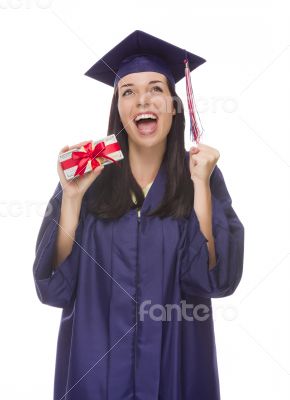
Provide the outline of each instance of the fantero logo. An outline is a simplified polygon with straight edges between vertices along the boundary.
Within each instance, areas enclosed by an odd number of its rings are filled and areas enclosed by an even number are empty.
[[[176,320],[180,321],[184,319],[188,321],[204,321],[208,319],[210,315],[210,311],[209,307],[205,304],[187,304],[185,300],[180,301],[181,304],[165,304],[167,305],[155,304],[151,305],[153,301],[149,300],[145,300],[140,304],[139,313],[140,319],[142,322],[147,314],[149,318],[155,321],[169,321]]]

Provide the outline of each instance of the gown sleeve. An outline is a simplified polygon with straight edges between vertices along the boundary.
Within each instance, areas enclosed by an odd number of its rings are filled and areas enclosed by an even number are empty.
[[[79,222],[75,234],[75,239],[70,254],[54,269],[53,263],[58,227],[60,216],[62,196],[62,188],[59,182],[52,197],[49,201],[40,228],[36,242],[35,255],[35,259],[33,265],[33,275],[37,294],[39,299],[43,304],[63,308],[69,305],[74,298],[74,294],[76,286],[78,267],[81,248],[79,244],[81,239],[84,220],[86,212],[86,201],[84,195],[81,208]]]
[[[199,221],[193,208],[189,218],[183,241],[180,282],[182,291],[187,294],[210,298],[226,297],[234,293],[241,279],[243,270],[244,246],[244,227],[237,215],[232,207],[232,200],[229,194],[221,171],[216,164],[210,178],[210,185],[212,197],[212,227],[216,256],[216,265],[209,270],[209,254],[207,244],[208,241],[200,229]]]

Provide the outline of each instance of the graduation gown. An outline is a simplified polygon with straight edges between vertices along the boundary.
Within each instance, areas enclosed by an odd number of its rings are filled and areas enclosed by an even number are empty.
[[[42,303],[62,309],[57,346],[54,388],[54,400],[220,400],[219,380],[211,302],[211,298],[230,296],[240,283],[243,268],[244,228],[234,210],[220,169],[216,165],[209,180],[212,194],[213,230],[217,262],[214,268],[209,270],[209,256],[206,237],[202,234],[194,208],[188,218],[175,219],[171,218],[147,217],[144,213],[156,207],[162,199],[165,188],[166,176],[164,164],[162,164],[141,208],[140,218],[134,208],[115,221],[107,221],[97,218],[86,211],[86,194],[83,199],[78,227],[71,252],[54,272],[52,264],[59,219],[62,193],[60,182],[49,202],[38,234],[33,272],[37,295]],[[182,301],[188,305],[197,306],[197,316],[207,316],[207,318],[180,318],[179,312],[163,315],[169,304],[181,308]],[[141,307],[146,311],[141,319]]]

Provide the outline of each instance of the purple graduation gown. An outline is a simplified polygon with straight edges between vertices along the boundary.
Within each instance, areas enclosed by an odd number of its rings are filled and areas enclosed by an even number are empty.
[[[54,391],[54,400],[220,400],[219,380],[211,303],[211,298],[225,297],[233,293],[241,280],[243,265],[244,241],[244,228],[231,205],[231,200],[220,169],[216,165],[210,178],[213,212],[213,231],[217,261],[216,266],[209,271],[207,240],[201,231],[197,217],[193,209],[189,218],[174,219],[170,218],[146,217],[145,212],[156,207],[161,200],[164,192],[166,177],[164,164],[162,164],[141,208],[141,218],[137,219],[137,210],[131,210],[120,218],[110,222],[99,219],[86,211],[86,194],[83,200],[73,250],[54,272],[52,268],[52,261],[58,226],[62,194],[60,182],[49,202],[38,234],[33,272],[37,294],[42,303],[62,309],[57,346]],[[181,301],[194,305],[204,305],[208,307],[207,319],[189,318],[178,318],[178,311],[162,318],[162,306],[173,305],[181,306]],[[154,310],[151,315],[144,313],[143,319],[137,316],[144,301],[146,311]],[[192,311],[186,314],[193,316]]]

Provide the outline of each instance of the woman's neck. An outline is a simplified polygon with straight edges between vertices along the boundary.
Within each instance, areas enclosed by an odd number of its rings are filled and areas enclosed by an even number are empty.
[[[166,143],[163,142],[159,145],[151,148],[141,147],[129,142],[129,160],[131,168],[132,173],[135,179],[139,185],[143,188],[154,180],[158,172],[164,156],[166,147]]]

